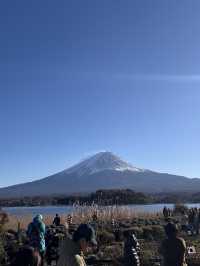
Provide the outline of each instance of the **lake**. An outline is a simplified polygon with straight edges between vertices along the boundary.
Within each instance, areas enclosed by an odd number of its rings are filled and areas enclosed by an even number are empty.
[[[74,209],[73,206],[38,206],[36,207],[7,207],[3,208],[4,211],[11,215],[20,216],[29,215],[33,216],[39,213],[43,215],[54,215],[57,213],[61,214],[60,215],[72,213]],[[131,205],[121,206],[132,210],[138,213],[155,213],[160,212],[162,211],[164,206],[171,209],[174,207],[174,204],[150,204],[146,205]],[[184,204],[189,207],[189,208],[194,207],[200,208],[200,203],[195,203],[197,204]]]

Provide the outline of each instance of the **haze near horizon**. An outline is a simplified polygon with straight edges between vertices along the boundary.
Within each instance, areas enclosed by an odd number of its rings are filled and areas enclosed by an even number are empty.
[[[166,2],[157,0],[127,1],[74,1],[22,1],[13,3],[3,0],[0,4],[0,27],[1,31],[0,54],[0,129],[1,133],[0,144],[0,187],[36,180],[65,169],[87,156],[104,149],[115,153],[136,167],[191,177],[200,177],[199,159],[200,141],[200,75],[199,70],[200,18],[198,13],[200,2],[182,0],[181,5],[172,0]]]

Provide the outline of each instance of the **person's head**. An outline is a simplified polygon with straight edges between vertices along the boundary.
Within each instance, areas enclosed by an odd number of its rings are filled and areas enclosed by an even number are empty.
[[[168,238],[176,237],[178,233],[178,229],[176,224],[170,223],[168,223],[165,227],[165,232]]]
[[[74,233],[73,236],[73,241],[79,244],[80,248],[83,252],[86,252],[89,245],[97,246],[97,244],[94,230],[90,225],[86,224],[81,224],[78,228]]]
[[[28,246],[24,246],[23,248],[19,249],[15,256],[14,261],[12,264],[12,266],[27,266],[27,265],[31,266],[40,265],[41,261],[41,257],[38,251],[36,250],[32,247]]]
[[[56,218],[57,217],[60,215],[56,214]]]
[[[38,222],[42,221],[43,220],[43,216],[40,214],[39,214],[35,216],[33,220],[33,221]]]

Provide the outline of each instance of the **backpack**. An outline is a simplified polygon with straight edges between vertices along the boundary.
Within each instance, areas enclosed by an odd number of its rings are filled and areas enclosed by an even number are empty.
[[[40,230],[36,224],[32,223],[31,224],[31,228],[29,232],[30,243],[33,247],[37,247],[39,246],[41,237],[40,236]]]

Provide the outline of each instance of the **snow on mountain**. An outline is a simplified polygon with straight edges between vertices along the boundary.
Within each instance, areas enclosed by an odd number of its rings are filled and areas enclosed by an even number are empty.
[[[126,171],[139,172],[143,172],[146,170],[138,168],[137,168],[128,163],[124,161],[119,157],[110,152],[100,152],[96,154],[81,162],[70,168],[64,171],[68,174],[75,173],[79,176],[82,176],[86,174],[92,174],[107,170],[122,171],[120,172]]]
[[[192,179],[182,176],[173,175],[165,173],[161,173],[135,167],[132,165],[124,161],[110,152],[100,152],[77,164],[76,165],[65,170],[32,182],[10,186],[5,188],[0,188],[0,198],[7,198],[31,196],[60,195],[70,195],[74,193],[86,193],[93,192],[99,189],[124,189],[129,188],[139,192],[158,193],[165,192],[196,192],[200,191],[200,178]]]

